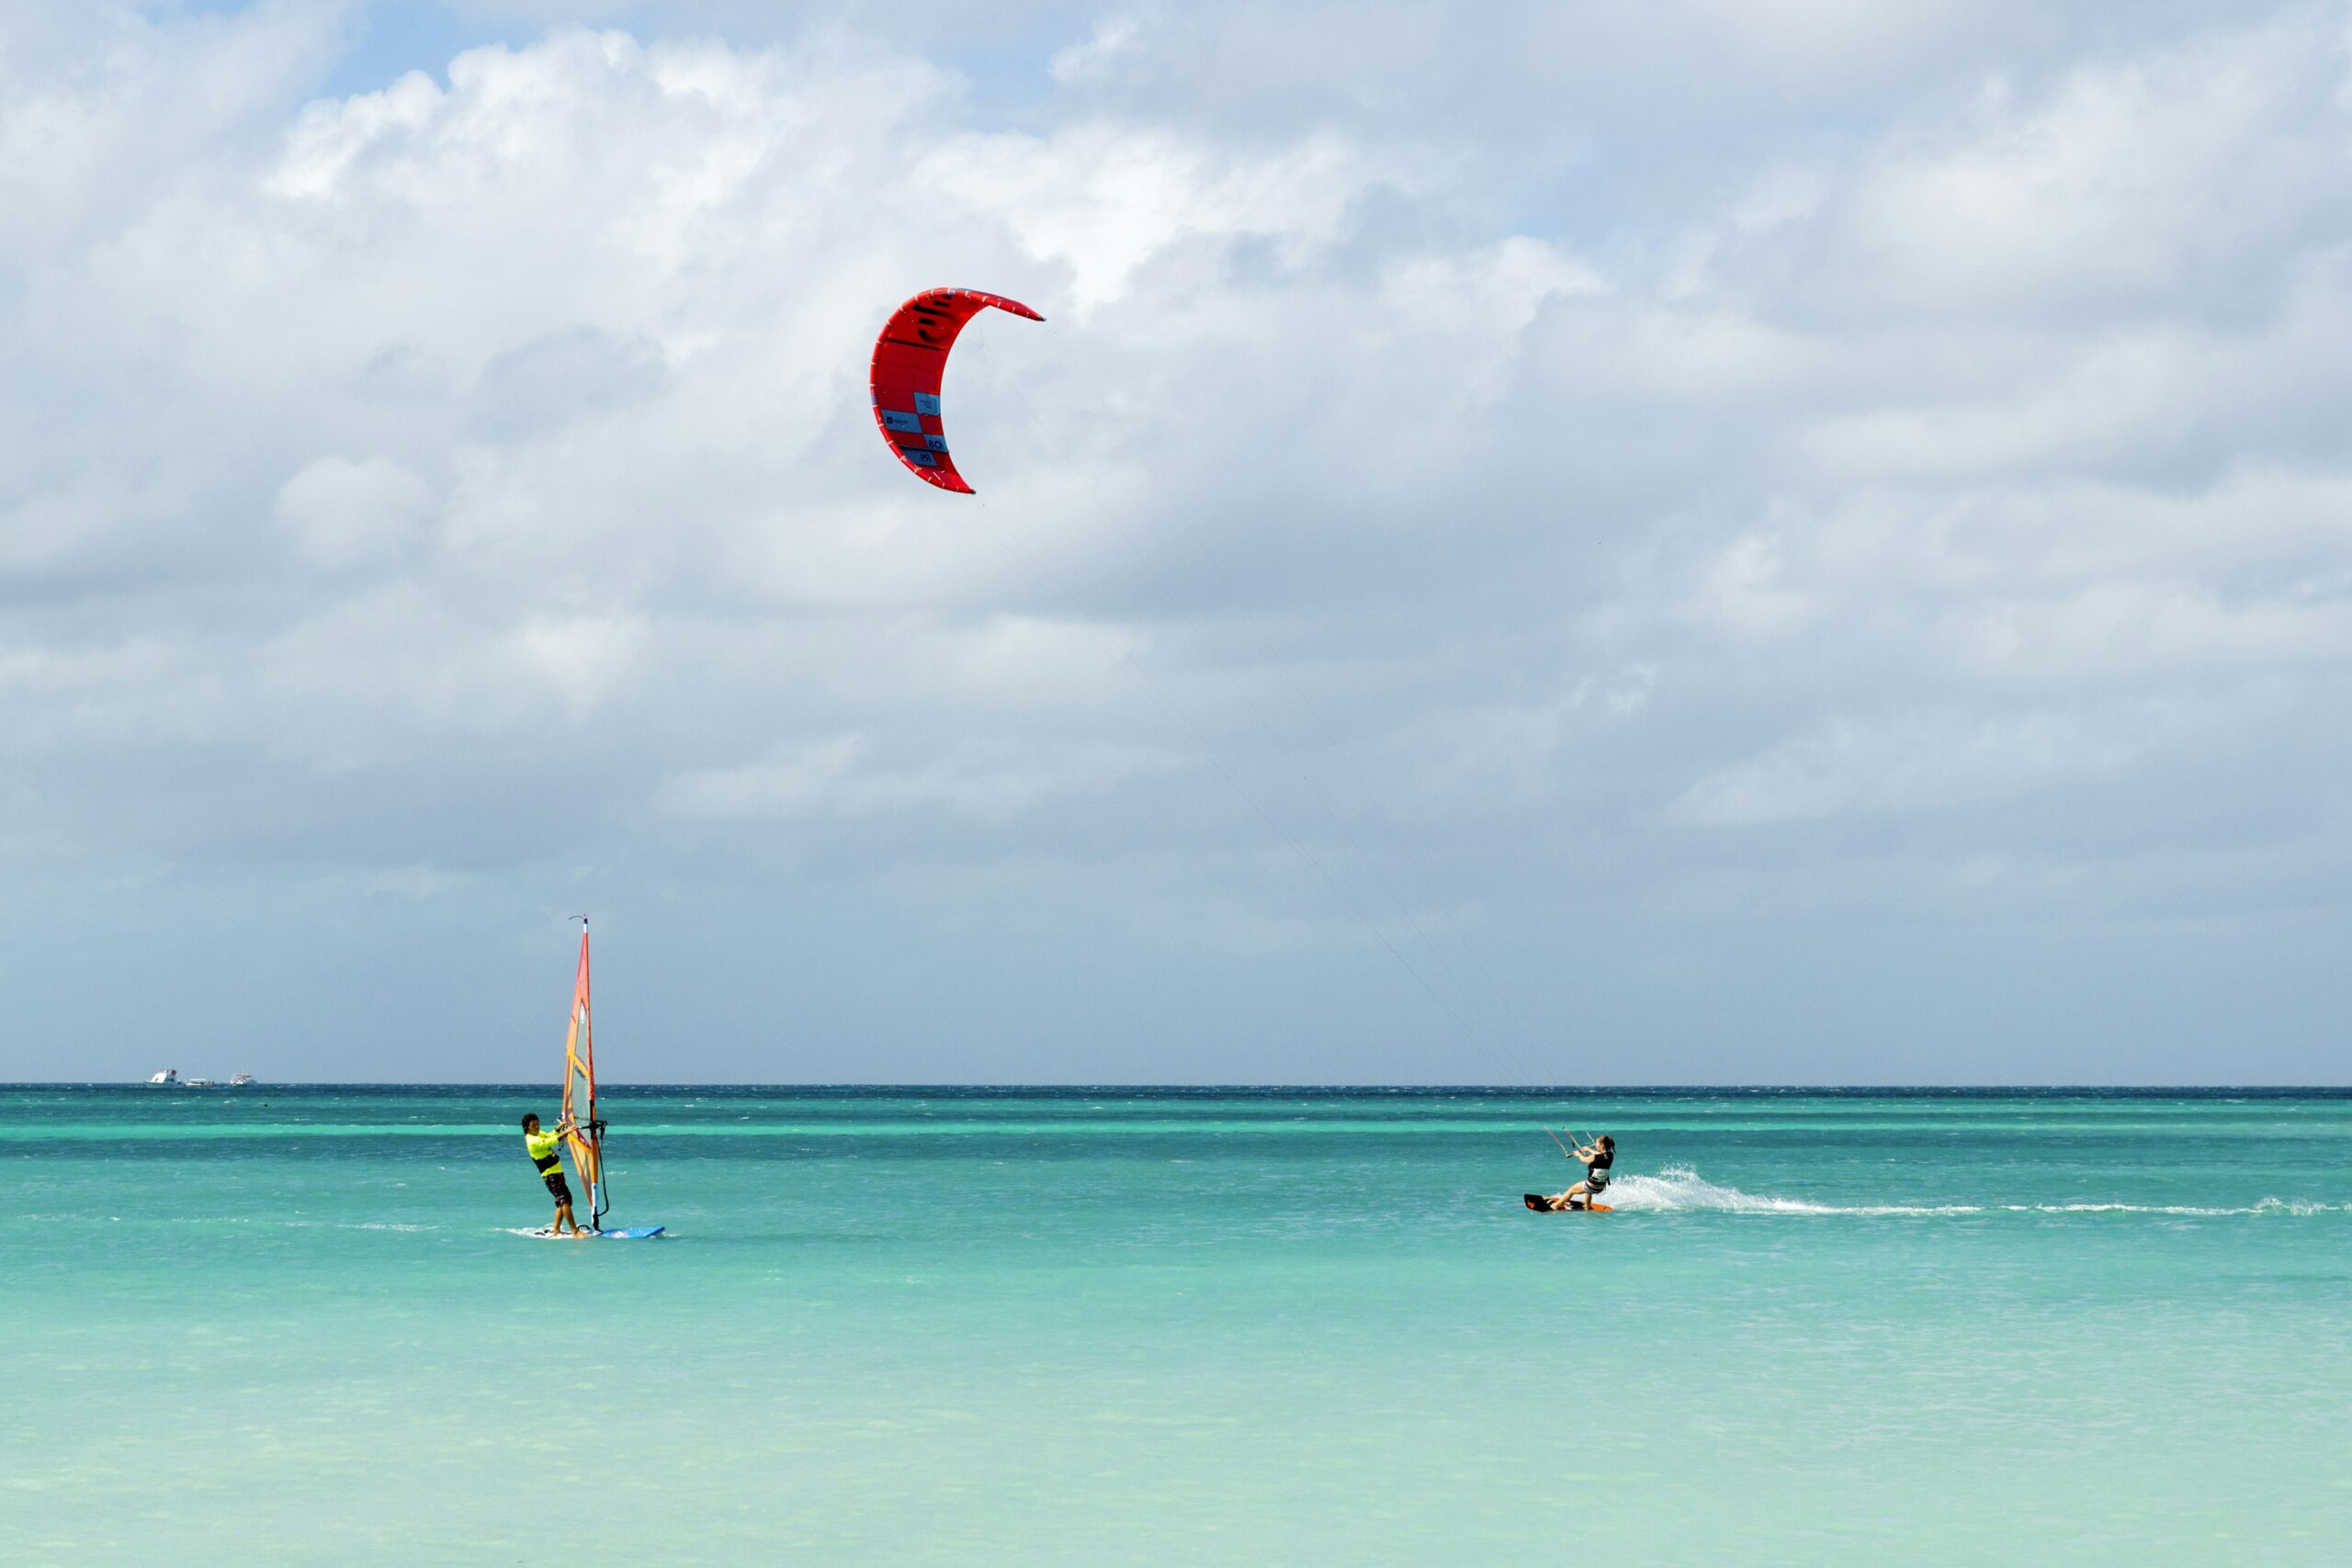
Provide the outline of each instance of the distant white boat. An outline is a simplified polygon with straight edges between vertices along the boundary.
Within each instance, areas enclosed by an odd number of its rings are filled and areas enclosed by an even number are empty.
[[[176,1069],[166,1068],[153,1075],[146,1081],[149,1085],[171,1087],[177,1086],[180,1082]]]
[[[192,1089],[208,1089],[219,1087],[215,1081],[206,1077],[196,1077],[182,1081],[181,1086]]]
[[[240,1073],[233,1076],[230,1083],[230,1087],[245,1087],[254,1085],[256,1081],[254,1075],[250,1073]]]

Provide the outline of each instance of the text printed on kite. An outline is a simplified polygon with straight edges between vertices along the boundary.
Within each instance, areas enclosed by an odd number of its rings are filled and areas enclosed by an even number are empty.
[[[965,324],[983,309],[994,308],[1035,321],[1045,320],[1036,310],[1007,298],[972,289],[933,288],[911,297],[892,313],[876,342],[870,367],[870,389],[877,428],[908,470],[934,487],[959,493],[974,493],[950,456],[941,418],[941,388],[947,357]]]

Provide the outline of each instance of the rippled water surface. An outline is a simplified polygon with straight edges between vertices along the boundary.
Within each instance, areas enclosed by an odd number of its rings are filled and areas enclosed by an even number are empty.
[[[1591,1552],[1625,1563],[2345,1563],[2352,1543],[2352,1097],[2332,1094],[621,1089],[608,1095],[616,1224],[668,1224],[659,1242],[551,1243],[515,1120],[554,1110],[547,1089],[260,1087],[243,1090],[0,1088],[0,1560],[38,1563],[1547,1563]],[[1545,1124],[1618,1136],[1615,1214],[1532,1215],[1518,1195],[1572,1179]]]

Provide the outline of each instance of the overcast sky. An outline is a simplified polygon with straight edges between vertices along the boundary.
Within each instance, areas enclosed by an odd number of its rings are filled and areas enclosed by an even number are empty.
[[[1595,0],[1589,4],[548,4],[156,6],[15,0],[0,34],[0,1077],[554,1078],[578,912],[595,914],[603,1066],[612,1079],[1546,1082],[2346,1081],[2352,979],[2352,6],[2170,0]],[[976,499],[934,492],[892,461],[867,412],[865,355],[892,305],[939,284],[1009,294],[1047,320],[978,319],[950,369],[945,422]]]

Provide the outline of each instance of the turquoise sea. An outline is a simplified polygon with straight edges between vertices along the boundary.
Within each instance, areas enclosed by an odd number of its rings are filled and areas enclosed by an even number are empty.
[[[238,1090],[0,1088],[0,1559],[15,1564],[1546,1564],[1597,1556],[1623,1564],[2340,1564],[2352,1560],[2352,1093],[617,1089],[605,1093],[616,1224],[668,1224],[657,1242],[554,1243],[521,1234],[548,1217],[515,1124],[550,1089],[267,1086]],[[1571,1179],[1544,1123],[1620,1139],[1613,1215],[1532,1215],[1519,1194]]]

